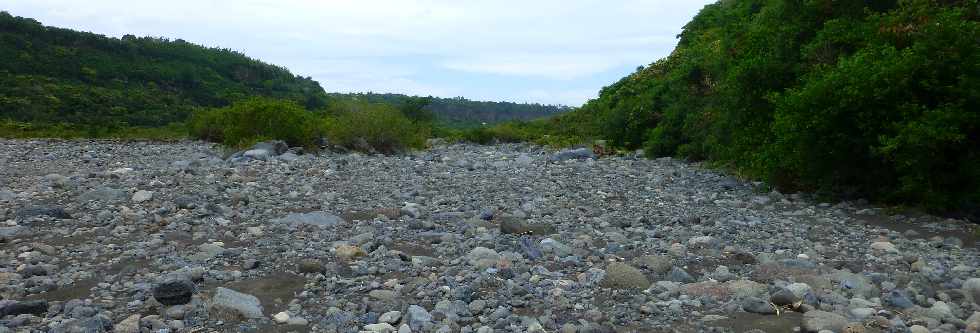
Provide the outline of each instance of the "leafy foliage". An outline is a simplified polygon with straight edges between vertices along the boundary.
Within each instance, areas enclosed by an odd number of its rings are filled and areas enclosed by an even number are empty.
[[[337,115],[326,119],[327,136],[332,143],[353,149],[367,152],[374,151],[385,153],[398,153],[410,149],[419,149],[424,148],[426,140],[429,136],[430,127],[426,124],[414,121],[395,108],[385,104],[358,103],[349,105],[346,110],[341,110]]]
[[[830,1],[747,0],[723,1],[707,6],[683,29],[677,49],[670,55],[601,90],[600,96],[573,113],[589,115],[597,135],[625,148],[644,147],[649,155],[686,157],[729,167],[744,175],[765,179],[782,188],[814,190],[846,196],[863,196],[885,201],[918,204],[936,210],[970,210],[980,201],[980,54],[980,14],[977,0],[912,0]]]
[[[303,146],[312,147],[324,133],[322,122],[312,113],[308,112],[294,102],[257,97],[239,102],[227,107],[200,111],[193,116],[189,124],[190,132],[197,138],[223,143],[230,146],[239,147],[248,146],[260,141],[271,139],[282,140],[292,146]]]

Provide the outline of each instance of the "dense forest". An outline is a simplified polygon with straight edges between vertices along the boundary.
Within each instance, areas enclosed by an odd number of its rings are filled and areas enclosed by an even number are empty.
[[[481,101],[473,101],[460,97],[452,98],[424,97],[425,111],[431,112],[440,123],[454,127],[470,127],[485,124],[492,124],[510,121],[525,121],[552,116],[573,110],[569,107],[561,105],[546,105],[535,103],[524,103]],[[372,103],[380,103],[394,105],[403,105],[419,98],[400,94],[358,93],[341,94],[331,93],[330,97],[342,99],[352,99]]]
[[[579,125],[582,134],[605,138],[623,148],[644,148],[650,156],[676,156],[730,168],[747,177],[767,180],[782,189],[815,191],[846,197],[864,197],[881,201],[918,205],[937,210],[977,211],[980,195],[980,10],[977,0],[902,0],[832,1],[747,0],[721,1],[707,6],[684,28],[677,47],[670,56],[643,68],[611,85],[569,117],[592,122]]]
[[[194,108],[224,106],[249,96],[265,96],[296,101],[310,110],[326,105],[327,95],[315,80],[292,75],[287,69],[267,64],[230,50],[201,47],[184,41],[159,38],[126,36],[122,38],[108,38],[101,35],[45,26],[32,19],[16,17],[0,11],[0,118],[26,122],[57,122],[98,125],[158,126],[184,120]]]

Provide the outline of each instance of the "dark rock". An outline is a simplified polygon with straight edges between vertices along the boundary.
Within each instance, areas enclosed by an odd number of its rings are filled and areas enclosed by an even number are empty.
[[[176,305],[187,304],[191,299],[193,294],[196,290],[196,286],[194,284],[189,278],[182,276],[177,276],[169,278],[163,282],[156,285],[152,291],[154,298],[160,303],[164,305]]]
[[[242,268],[245,270],[252,270],[258,268],[260,265],[260,261],[253,259],[247,259],[243,261]]]
[[[48,305],[47,301],[41,300],[34,301],[23,301],[6,304],[5,306],[0,306],[0,318],[11,315],[31,314],[40,317],[47,313],[48,309]]]
[[[792,291],[785,289],[781,289],[770,297],[770,301],[774,304],[778,306],[787,306],[792,305],[801,301]]]
[[[746,297],[741,303],[743,310],[747,312],[761,314],[775,314],[776,310],[770,303],[756,297]]]
[[[35,206],[22,209],[16,213],[16,217],[24,219],[40,216],[46,216],[51,217],[57,219],[70,219],[73,217],[60,207],[40,206]]]

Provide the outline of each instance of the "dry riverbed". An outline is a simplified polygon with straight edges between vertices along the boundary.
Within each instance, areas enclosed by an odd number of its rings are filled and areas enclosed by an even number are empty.
[[[617,157],[590,159],[585,151],[559,152],[528,145],[440,145],[404,156],[337,154],[303,155],[271,144],[227,157],[217,146],[198,142],[166,143],[141,142],[0,140],[0,332],[771,332],[977,332],[980,325],[980,275],[976,225],[926,215],[902,216],[857,203],[818,203],[803,195],[759,192],[755,185],[676,160]]]

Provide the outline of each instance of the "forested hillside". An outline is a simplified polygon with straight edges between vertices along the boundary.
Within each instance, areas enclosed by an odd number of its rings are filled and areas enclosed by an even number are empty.
[[[719,2],[705,7],[683,30],[676,50],[668,57],[643,68],[602,90],[600,97],[582,106],[576,119],[594,119],[591,135],[607,138],[623,148],[645,148],[651,156],[677,156],[729,167],[748,177],[766,179],[784,189],[818,190],[825,193],[925,206],[938,210],[975,210],[980,199],[980,29],[977,0],[916,0],[830,1],[745,0]]]
[[[126,36],[120,39],[65,29],[44,26],[33,19],[17,17],[0,11],[0,118],[33,123],[64,123],[97,126],[159,126],[186,119],[195,107],[221,107],[250,96],[264,96],[295,101],[308,109],[320,108],[326,104],[326,94],[315,80],[292,75],[287,69],[261,62],[234,51],[203,47],[180,40]]]
[[[464,127],[480,125],[484,123],[491,124],[509,121],[524,121],[552,116],[573,110],[572,108],[562,105],[546,105],[535,103],[524,103],[481,101],[472,101],[462,97],[450,98],[426,97],[424,101],[424,110],[432,113],[438,122],[453,127]],[[418,102],[418,98],[399,94],[358,93],[342,94],[330,93],[329,97],[343,99],[352,99],[372,103],[381,103],[395,105],[402,105],[406,103]]]

